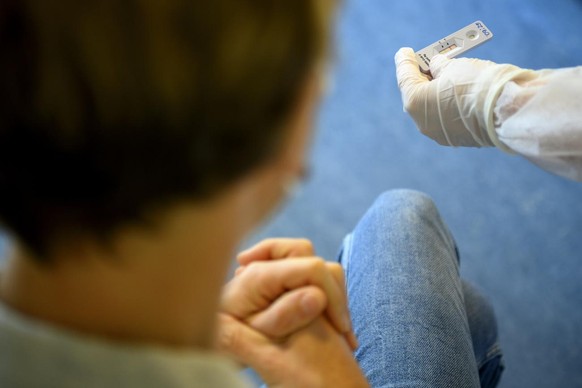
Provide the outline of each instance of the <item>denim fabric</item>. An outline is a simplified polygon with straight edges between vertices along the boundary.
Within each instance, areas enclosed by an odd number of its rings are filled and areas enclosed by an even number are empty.
[[[503,369],[500,350],[497,340],[497,330],[492,308],[474,288],[460,279],[458,255],[454,241],[430,198],[423,194],[408,189],[384,193],[368,211],[351,234],[346,237],[339,259],[346,271],[348,293],[354,328],[360,343],[355,356],[373,387],[492,387],[496,385]]]

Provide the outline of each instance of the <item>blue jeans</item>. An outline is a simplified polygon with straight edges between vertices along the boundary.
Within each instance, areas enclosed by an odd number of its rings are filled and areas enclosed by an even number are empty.
[[[354,354],[372,387],[493,387],[497,385],[503,369],[495,319],[491,306],[474,288],[460,278],[458,253],[453,239],[430,198],[423,194],[409,190],[399,190],[384,193],[368,211],[351,234],[346,237],[339,259],[346,271],[348,295],[355,332],[361,344]]]

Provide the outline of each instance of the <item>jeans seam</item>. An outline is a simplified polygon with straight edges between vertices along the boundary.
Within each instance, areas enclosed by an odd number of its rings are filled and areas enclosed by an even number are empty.
[[[346,280],[346,288],[348,292],[349,290],[348,281],[350,277],[349,274],[352,257],[351,257],[353,241],[354,237],[353,233],[349,233],[344,239],[343,246],[342,259],[342,265],[344,268]],[[384,337],[376,324],[369,325],[369,331],[371,328],[371,333],[374,338],[377,338],[380,343],[380,346],[383,350],[385,347]],[[379,320],[380,318],[377,308],[373,310],[371,318],[375,322]],[[354,357],[356,357],[357,352],[359,349],[354,350]],[[377,298],[373,298],[375,304],[377,302]],[[364,371],[365,374],[368,371]]]
[[[501,350],[499,343],[495,343],[486,353],[486,357],[480,362],[478,364],[478,369],[480,369],[486,364],[494,358],[502,355]]]

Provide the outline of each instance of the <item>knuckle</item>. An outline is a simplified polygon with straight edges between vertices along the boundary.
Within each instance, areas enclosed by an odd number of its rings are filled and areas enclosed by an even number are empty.
[[[419,114],[423,113],[424,106],[425,105],[420,102],[422,101],[419,97],[418,95],[410,95],[403,99],[403,104],[405,111],[412,115],[414,117],[418,116]]]
[[[282,309],[275,309],[272,313],[270,318],[270,322],[271,326],[269,335],[277,337],[278,336],[287,335],[286,331],[290,329],[289,328],[292,323],[291,317],[294,315],[292,311],[286,311]]]
[[[263,239],[260,243],[262,245],[267,245],[267,246],[275,244],[280,240],[277,238],[271,237]]]
[[[404,109],[406,112],[410,112],[414,110],[415,107],[412,99],[408,97],[404,98],[403,99],[403,103]]]
[[[280,371],[287,369],[284,360],[279,353],[274,349],[269,348],[262,351],[261,358],[261,363],[259,371],[269,373],[280,373]]]
[[[235,325],[231,324],[223,324],[218,331],[218,341],[217,341],[219,349],[233,352],[236,354],[240,349],[242,341],[240,339],[241,335],[240,331]]]
[[[248,265],[247,265],[245,269],[241,274],[241,276],[244,276],[246,280],[247,279],[249,278],[254,279],[261,278],[263,275],[265,266],[263,262],[253,262]]]
[[[336,275],[342,277],[344,276],[344,270],[341,264],[333,262],[329,262],[327,266],[328,266],[328,270],[334,275]]]
[[[308,252],[314,252],[314,247],[312,242],[308,239],[304,238],[299,238],[301,239],[297,239],[296,243],[300,246],[299,247]]]
[[[326,271],[327,267],[326,268],[326,263],[323,258],[317,257],[316,257],[311,260],[309,264],[312,271],[316,273],[322,273]]]
[[[328,266],[332,271],[343,272],[343,268],[340,263],[334,262],[328,262]]]

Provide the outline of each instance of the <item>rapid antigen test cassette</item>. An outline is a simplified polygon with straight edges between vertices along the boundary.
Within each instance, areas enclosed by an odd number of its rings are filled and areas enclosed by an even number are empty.
[[[430,74],[430,62],[433,57],[438,54],[442,54],[450,58],[455,57],[463,53],[484,43],[493,37],[492,33],[481,21],[477,21],[464,28],[432,44],[421,50],[416,52],[422,73]]]

